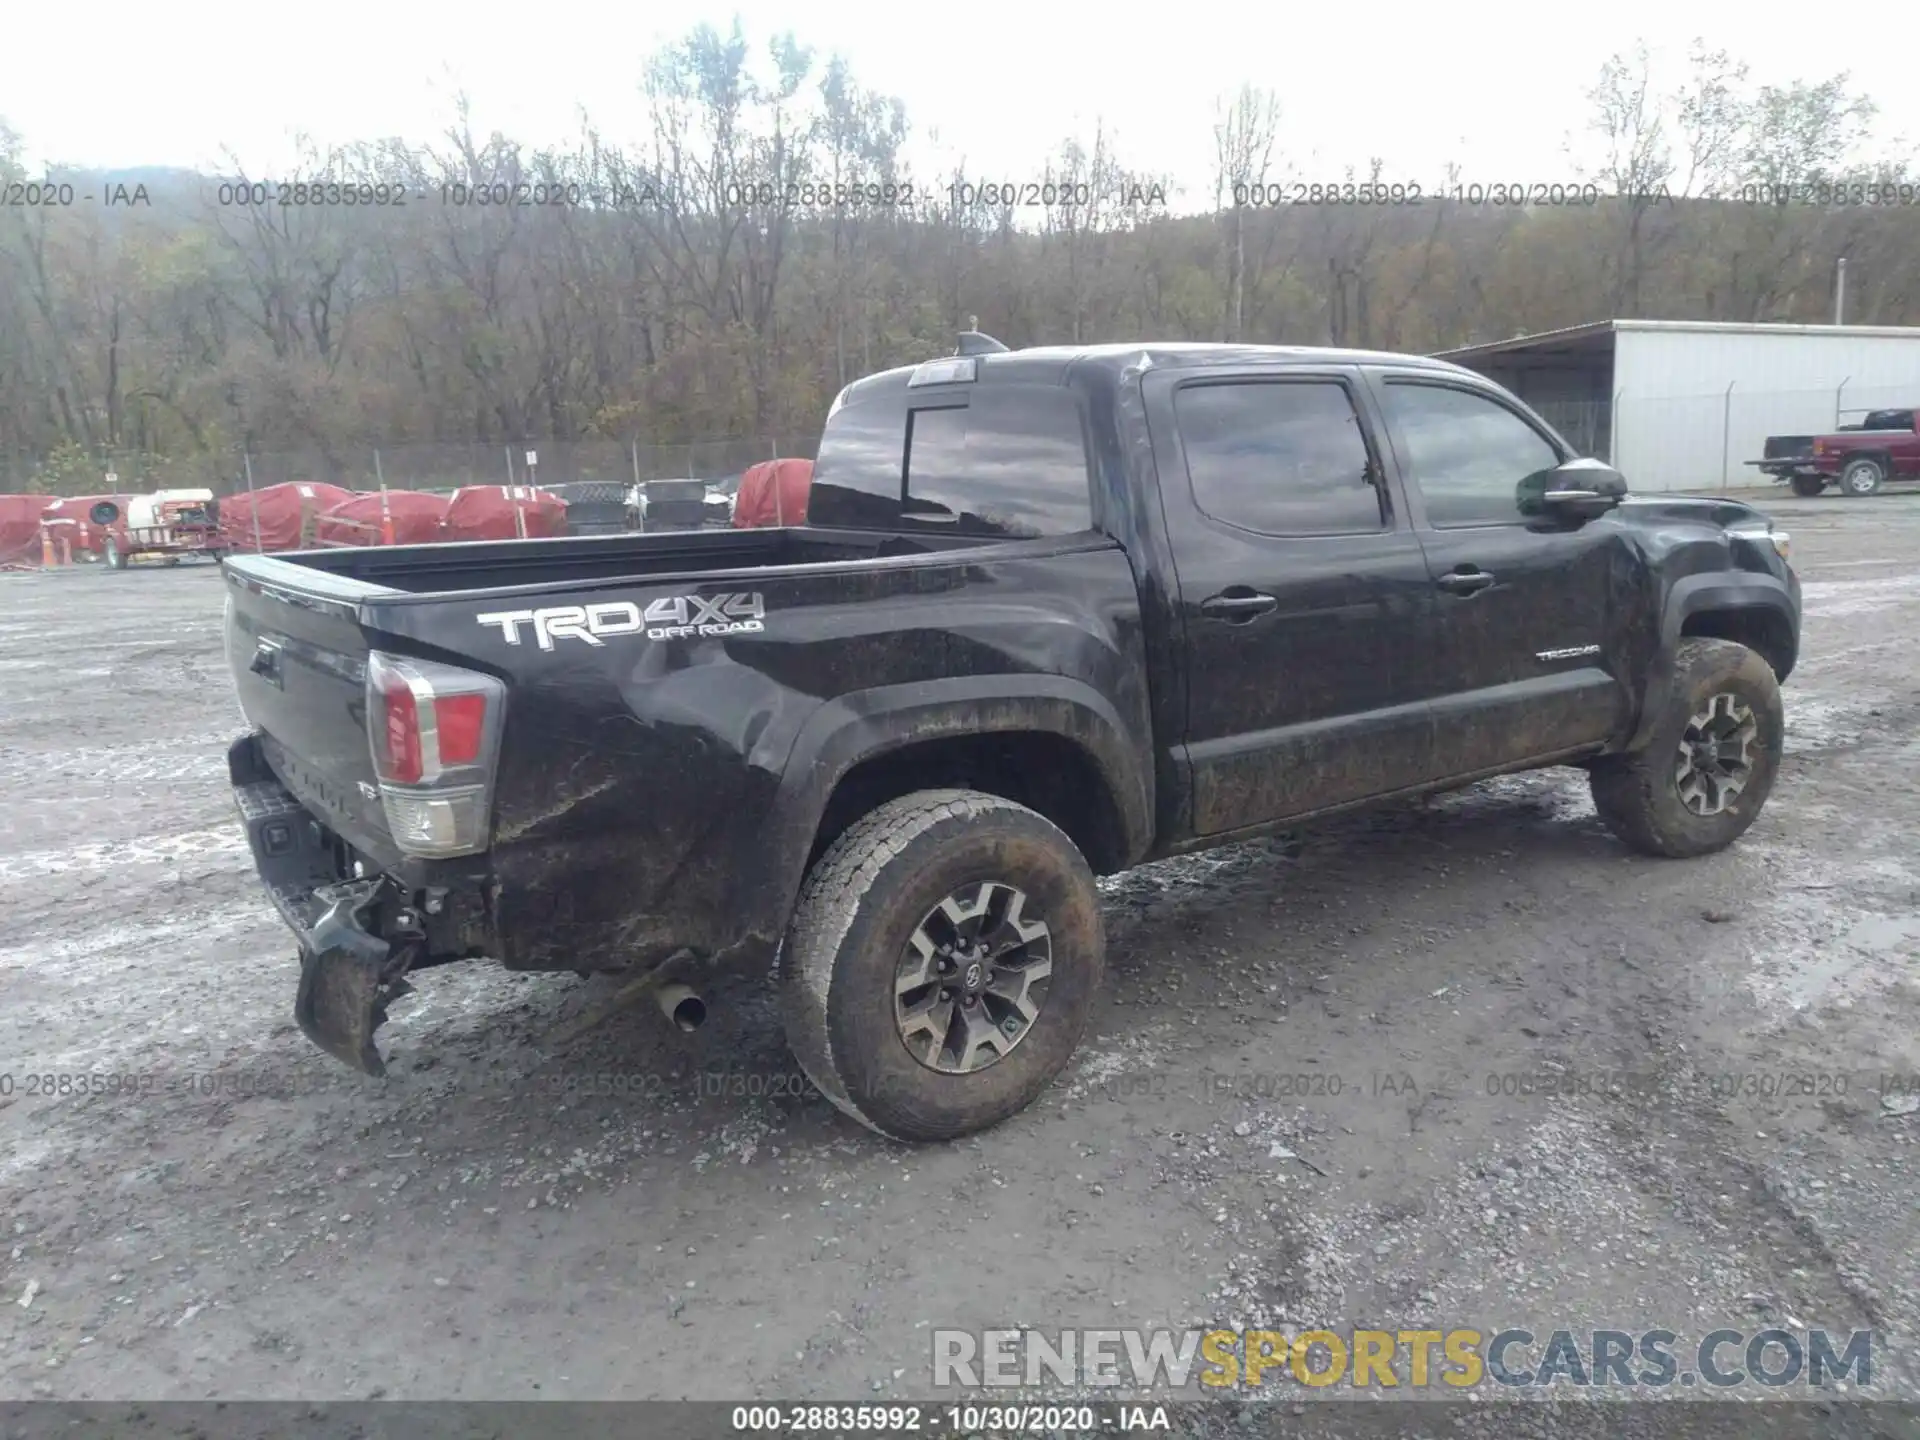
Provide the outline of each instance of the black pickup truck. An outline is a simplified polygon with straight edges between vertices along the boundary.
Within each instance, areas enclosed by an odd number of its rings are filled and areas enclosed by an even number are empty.
[[[686,997],[710,967],[775,963],[790,1046],[833,1103],[876,1130],[906,1140],[957,1137],[1019,1112],[1061,1071],[1079,1040],[1103,972],[1098,876],[1364,804],[1532,767],[1585,766],[1601,819],[1634,850],[1687,857],[1724,848],[1753,824],[1774,782],[1801,612],[1786,536],[1754,509],[1721,500],[1640,500],[1498,386],[1451,364],[1391,354],[1246,346],[1131,344],[1014,351],[969,333],[955,356],[866,377],[841,392],[825,425],[804,527],[346,550],[226,559],[228,656],[251,731],[230,748],[230,776],[261,877],[299,944],[298,1022],[347,1064],[383,1074],[373,1034],[413,971],[482,956],[519,970],[622,971]]]

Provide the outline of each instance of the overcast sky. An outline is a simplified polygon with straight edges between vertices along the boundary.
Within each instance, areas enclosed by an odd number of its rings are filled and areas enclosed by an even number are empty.
[[[1014,3],[968,0],[964,4],[665,0],[543,0],[537,4],[450,6],[425,0],[343,0],[274,6],[218,0],[47,4],[24,0],[9,13],[0,117],[23,135],[31,160],[112,167],[142,164],[213,166],[230,146],[256,178],[286,178],[293,131],[336,143],[390,136],[432,141],[446,129],[457,90],[472,97],[476,131],[499,130],[535,146],[576,137],[582,109],[613,136],[641,135],[637,79],[644,54],[705,18],[724,28],[737,13],[757,45],[784,26],[820,53],[845,53],[862,83],[905,100],[920,160],[964,158],[978,179],[1028,179],[1056,141],[1105,120],[1129,166],[1174,174],[1197,201],[1209,192],[1214,99],[1249,80],[1283,96],[1283,135],[1301,178],[1339,180],[1342,167],[1383,156],[1391,178],[1437,185],[1446,161],[1459,160],[1467,180],[1537,183],[1569,178],[1568,141],[1585,146],[1586,92],[1605,57],[1643,37],[1678,79],[1690,39],[1698,33],[1748,59],[1756,81],[1783,83],[1850,67],[1854,87],[1880,104],[1879,138],[1920,137],[1920,98],[1911,43],[1861,44],[1853,37],[1915,26],[1910,5],[1818,14],[1707,0],[1617,0],[1582,6],[1258,3],[1231,7]]]

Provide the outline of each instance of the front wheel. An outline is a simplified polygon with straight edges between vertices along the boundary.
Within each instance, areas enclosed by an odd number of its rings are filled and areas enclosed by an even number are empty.
[[[103,546],[105,562],[110,569],[120,570],[127,568],[127,556],[121,548],[116,536],[110,534],[104,538]]]
[[[1791,487],[1795,495],[1805,498],[1813,498],[1819,496],[1825,490],[1826,482],[1824,477],[1816,475],[1794,475],[1791,479]]]
[[[826,850],[807,875],[780,956],[780,986],[788,1042],[808,1077],[836,1107],[883,1135],[907,1141],[950,1140],[997,1124],[1029,1105],[1066,1065],[1083,1034],[1104,968],[1104,938],[1094,877],[1073,841],[1043,816],[1003,798],[966,790],[928,790],[887,802],[855,823]]]
[[[1632,848],[1646,854],[1674,858],[1694,857],[1726,848],[1752,825],[1767,800],[1778,770],[1784,737],[1783,707],[1776,677],[1765,659],[1744,646],[1725,640],[1694,638],[1681,641],[1676,651],[1674,682],[1644,750],[1632,754],[1603,757],[1590,766],[1590,788],[1600,818],[1615,835]]]
[[[1844,495],[1851,497],[1860,497],[1872,495],[1881,489],[1885,480],[1885,468],[1879,461],[1870,457],[1861,457],[1849,461],[1843,469],[1839,478],[1839,487]]]

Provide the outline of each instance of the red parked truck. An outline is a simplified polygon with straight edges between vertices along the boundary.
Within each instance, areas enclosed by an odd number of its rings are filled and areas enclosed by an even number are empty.
[[[1841,426],[1826,435],[1768,436],[1762,460],[1746,462],[1791,485],[1797,496],[1813,497],[1832,484],[1845,496],[1863,496],[1877,493],[1888,481],[1920,479],[1920,432],[1916,432],[1916,408],[1870,410],[1859,425]]]

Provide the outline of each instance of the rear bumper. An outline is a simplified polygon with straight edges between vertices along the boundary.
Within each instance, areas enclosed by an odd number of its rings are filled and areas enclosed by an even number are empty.
[[[300,978],[296,993],[295,1016],[299,1027],[310,1040],[351,1067],[376,1077],[385,1074],[385,1064],[372,1038],[386,1020],[388,1003],[410,991],[404,975],[410,961],[394,945],[369,933],[360,919],[389,881],[379,878],[335,886],[320,895],[326,908],[300,941]]]
[[[387,1017],[387,1005],[410,990],[404,976],[424,958],[426,941],[411,894],[387,874],[356,875],[350,850],[265,769],[255,737],[247,736],[229,748],[229,767],[235,800],[259,876],[274,907],[294,935],[300,968],[295,1004],[295,1021],[311,1041],[349,1066],[376,1077],[386,1068],[372,1037]]]

